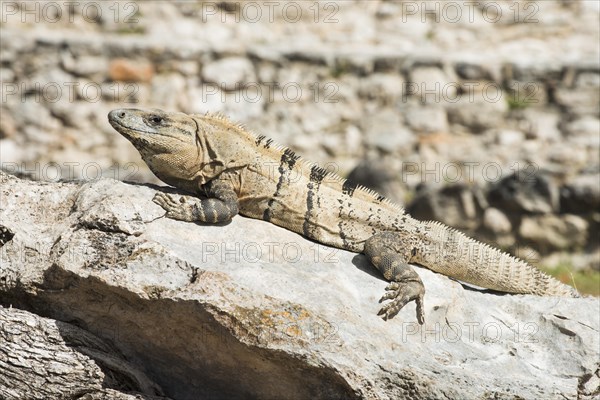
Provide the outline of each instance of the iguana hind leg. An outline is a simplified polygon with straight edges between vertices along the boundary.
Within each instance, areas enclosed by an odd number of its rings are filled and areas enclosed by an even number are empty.
[[[202,187],[208,198],[200,198],[188,195],[178,195],[169,193],[159,192],[154,196],[153,201],[164,209],[167,217],[174,219],[191,222],[198,221],[212,223],[217,223],[231,220],[238,212],[238,202],[237,195],[231,187],[229,183],[225,181],[215,180],[208,183]]]
[[[378,315],[382,315],[384,319],[393,318],[409,301],[416,300],[417,319],[420,324],[424,323],[423,299],[425,291],[424,286],[420,278],[413,268],[408,264],[415,251],[410,246],[402,245],[401,237],[398,233],[390,232],[385,232],[373,236],[366,241],[364,252],[371,261],[391,283],[386,288],[386,292],[379,301],[392,300],[381,308]]]

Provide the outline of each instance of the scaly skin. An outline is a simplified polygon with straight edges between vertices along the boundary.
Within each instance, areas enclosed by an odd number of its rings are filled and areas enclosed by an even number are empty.
[[[133,144],[154,174],[165,183],[185,191],[189,195],[176,195],[158,192],[153,200],[165,209],[167,217],[185,221],[221,222],[229,220],[238,213],[278,225],[321,243],[355,252],[364,253],[390,282],[381,301],[389,300],[378,313],[386,319],[393,317],[404,305],[413,300],[417,302],[417,318],[421,325],[424,321],[423,303],[424,285],[409,263],[417,263],[442,274],[479,286],[506,292],[578,297],[576,290],[559,282],[523,261],[470,238],[437,222],[420,222],[412,218],[399,206],[370,190],[355,185],[308,162],[264,136],[258,136],[220,115],[192,115],[154,110],[119,109],[109,112],[109,123]]]

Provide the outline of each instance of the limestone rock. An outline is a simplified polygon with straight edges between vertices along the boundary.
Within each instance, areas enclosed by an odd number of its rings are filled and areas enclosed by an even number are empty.
[[[577,247],[582,247],[587,241],[588,222],[579,216],[567,214],[561,216],[551,215],[529,216],[524,217],[519,228],[519,233],[522,238],[536,243],[540,248],[545,249],[551,248],[566,249]]]
[[[559,209],[559,194],[558,187],[545,175],[536,170],[534,165],[533,168],[524,167],[513,174],[504,178],[493,185],[490,190],[488,196],[490,203],[496,207],[503,210],[520,212],[535,213],[550,213]]]
[[[237,57],[228,57],[209,63],[202,68],[202,77],[207,82],[215,83],[225,90],[229,90],[240,89],[242,84],[247,83],[256,83],[256,75],[253,64],[247,58]]]
[[[385,104],[389,104],[403,99],[406,83],[400,74],[380,73],[373,73],[361,80],[358,90],[359,95],[368,99],[377,99],[381,101]]]
[[[408,212],[414,217],[421,220],[436,220],[460,229],[471,230],[475,229],[479,223],[479,216],[486,205],[485,197],[479,187],[471,188],[461,185],[450,185],[439,188],[432,185],[424,185],[417,193],[415,197],[407,207]]]
[[[595,173],[578,176],[562,187],[560,193],[561,197],[560,202],[562,212],[568,212],[578,214],[594,211],[597,211],[600,207],[600,174]]]
[[[154,74],[154,68],[150,63],[142,60],[138,61],[129,60],[129,59],[118,58],[111,61],[109,65],[109,78],[114,81],[137,82],[150,82]]]
[[[483,223],[486,228],[495,233],[502,234],[511,232],[512,228],[511,222],[506,215],[496,208],[490,207],[484,211],[483,219]]]
[[[416,133],[444,133],[448,132],[448,122],[446,112],[442,107],[407,107],[404,111],[404,117],[408,126]]]
[[[442,69],[432,66],[424,66],[420,67],[415,67],[410,74],[410,81],[406,88],[407,94],[413,95],[417,96],[420,102],[425,103],[436,103],[445,102],[449,100],[452,101],[456,98],[458,86],[457,82],[453,81]]]
[[[499,96],[492,99],[485,99],[477,94],[473,101],[467,96],[463,96],[448,106],[448,118],[450,123],[457,124],[467,127],[475,133],[480,133],[486,130],[503,126],[502,121],[504,121],[507,108],[505,103]]]
[[[0,307],[0,398],[7,400],[72,398],[88,399],[143,400],[169,400],[161,396],[162,390],[143,373],[133,366],[112,346],[90,333],[69,323],[51,320],[22,310]]]
[[[596,118],[597,117],[586,116],[569,123],[565,128],[569,136],[569,140],[572,142],[581,144],[598,149],[600,146],[600,119]]]
[[[318,245],[293,233],[263,222],[240,217],[223,226],[186,223],[158,217],[164,212],[151,201],[156,188],[103,180],[81,184],[25,182],[0,172],[0,222],[1,226],[0,302],[63,321],[73,321],[102,340],[107,340],[135,367],[148,376],[172,399],[224,398],[371,399],[481,398],[482,393],[498,399],[576,398],[591,399],[597,389],[600,305],[596,299],[570,299],[484,293],[466,288],[444,276],[417,268],[427,290],[425,302],[426,326],[416,324],[414,303],[408,306],[389,322],[376,317],[377,301],[387,284],[362,256]],[[112,212],[102,223],[90,224],[87,205]],[[117,227],[137,214],[136,220],[143,225],[138,236]],[[8,343],[1,341],[0,354],[6,351]]]
[[[391,109],[384,109],[379,112],[364,119],[361,123],[362,130],[365,132],[366,144],[376,148],[385,153],[392,153],[404,148],[411,149],[416,140],[415,136],[407,129],[400,125],[401,118],[400,114]]]
[[[558,126],[560,120],[558,115],[548,112],[533,109],[529,109],[524,111],[524,127],[529,137],[542,140],[543,141],[557,141],[561,140],[562,136]]]
[[[369,160],[362,160],[348,175],[347,179],[352,182],[371,189],[400,204],[403,204],[404,191],[395,179],[396,178],[389,165],[379,160]]]

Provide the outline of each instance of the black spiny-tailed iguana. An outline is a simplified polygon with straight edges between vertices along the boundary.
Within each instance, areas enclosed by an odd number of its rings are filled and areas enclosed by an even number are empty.
[[[408,302],[415,300],[417,305],[417,318],[421,325],[424,321],[423,301],[424,285],[409,263],[416,263],[453,278],[480,286],[505,292],[578,297],[576,290],[556,280],[525,262],[470,238],[437,222],[420,222],[410,217],[402,208],[370,190],[357,186],[302,159],[289,149],[278,145],[264,136],[258,136],[219,115],[194,115],[156,110],[119,109],[109,112],[109,123],[135,146],[153,173],[164,182],[190,194],[178,195],[158,192],[153,200],[166,210],[166,216],[177,220],[216,223],[230,220],[237,214],[270,222],[324,244],[365,254],[390,282],[381,301],[389,300],[378,313],[387,319],[394,316]],[[276,171],[266,166],[277,164]]]

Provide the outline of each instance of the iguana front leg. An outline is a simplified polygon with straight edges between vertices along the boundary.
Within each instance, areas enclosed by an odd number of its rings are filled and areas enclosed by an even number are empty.
[[[386,288],[386,292],[379,301],[392,300],[381,308],[378,315],[382,315],[384,319],[393,318],[409,301],[416,300],[417,319],[420,324],[424,323],[423,299],[425,291],[424,286],[419,276],[408,263],[415,254],[416,249],[410,248],[402,248],[402,242],[400,234],[393,232],[385,232],[373,236],[366,241],[364,252],[370,260],[383,274],[391,282]]]
[[[208,198],[200,198],[188,195],[179,195],[168,193],[158,192],[152,200],[166,210],[166,216],[173,219],[191,222],[202,221],[200,222],[216,223],[230,221],[238,212],[238,198],[230,182],[222,180],[216,179],[202,186],[202,188]]]

